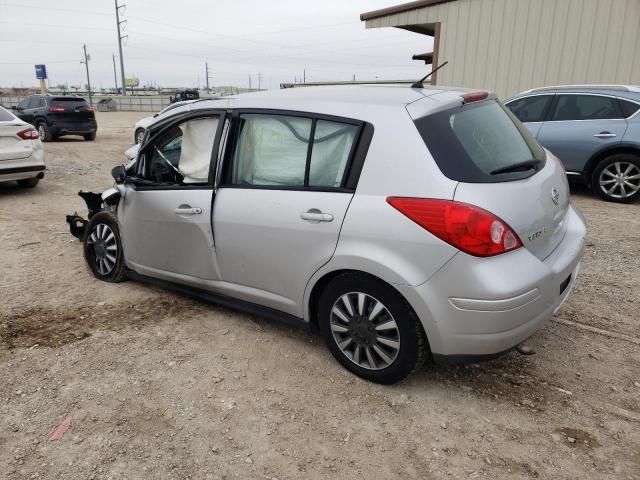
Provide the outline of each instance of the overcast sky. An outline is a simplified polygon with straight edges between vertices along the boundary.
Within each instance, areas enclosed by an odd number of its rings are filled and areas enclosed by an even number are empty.
[[[175,2],[144,0],[120,0],[127,5],[123,17],[128,22],[124,33],[129,35],[123,52],[126,77],[138,77],[142,85],[153,83],[162,86],[196,86],[205,84],[204,63],[209,62],[211,85],[232,85],[246,87],[251,74],[253,87],[257,86],[258,72],[262,73],[262,88],[279,88],[280,82],[291,82],[306,70],[306,81],[349,80],[355,74],[357,79],[412,79],[422,76],[426,70],[423,63],[411,60],[412,54],[432,51],[432,38],[394,28],[366,29],[359,19],[360,13],[400,3],[392,0],[323,0],[319,1],[283,0],[182,0]],[[85,85],[84,65],[80,64],[83,42],[91,55],[90,70],[93,88],[112,88],[114,84],[112,54],[118,54],[115,23],[114,2],[107,0],[0,0],[0,86],[36,86],[34,63],[47,64],[51,84]]]

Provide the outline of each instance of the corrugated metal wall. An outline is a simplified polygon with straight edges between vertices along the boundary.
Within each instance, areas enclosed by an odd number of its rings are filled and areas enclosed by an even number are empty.
[[[596,83],[640,84],[640,0],[459,0],[366,21],[366,28],[441,23],[439,63],[448,60],[449,64],[438,72],[438,84],[481,88],[494,90],[502,97],[512,95],[526,89],[542,86],[563,84]]]

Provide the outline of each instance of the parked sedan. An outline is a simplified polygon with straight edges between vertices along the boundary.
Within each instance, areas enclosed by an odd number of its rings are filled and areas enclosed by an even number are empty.
[[[296,89],[249,94],[223,100],[200,102],[190,109],[153,124],[133,163],[112,171],[117,186],[100,194],[83,192],[90,213],[88,222],[74,214],[67,218],[73,233],[83,239],[85,258],[94,276],[113,283],[129,278],[146,281],[228,306],[296,324],[319,328],[334,358],[350,371],[374,382],[391,383],[403,379],[429,358],[442,363],[488,359],[514,348],[538,330],[560,307],[570,293],[579,271],[586,230],[583,218],[569,200],[568,183],[562,167],[490,93],[450,89],[352,86]]]
[[[0,107],[0,182],[16,181],[21,187],[34,188],[44,176],[45,164],[45,154],[37,131],[29,124],[21,120],[4,108]]]
[[[567,86],[540,88],[524,92],[506,101],[506,105],[531,132],[541,144],[550,150],[561,159],[570,178],[589,184],[593,191],[607,201],[628,203],[640,198],[640,87],[593,85],[589,86]]]
[[[137,121],[134,125],[134,143],[138,144],[142,143],[146,131],[150,125],[157,121],[158,117],[163,116],[176,109],[183,106],[193,102],[196,100],[188,100],[186,101],[180,101],[169,105],[159,112],[151,116],[145,117]]]

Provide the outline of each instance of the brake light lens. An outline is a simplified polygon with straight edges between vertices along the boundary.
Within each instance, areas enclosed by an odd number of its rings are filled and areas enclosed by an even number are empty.
[[[55,113],[58,112],[65,112],[66,110],[64,106],[59,104],[52,104],[49,110],[49,112]]]
[[[469,93],[462,95],[463,101],[466,104],[481,101],[483,101],[487,99],[489,94],[485,91],[481,91],[479,92],[475,92]]]
[[[522,247],[522,242],[510,226],[493,214],[479,207],[464,203],[447,200],[400,197],[388,197],[387,202],[401,213],[437,237],[464,252],[477,257],[487,257],[502,254]]]
[[[39,139],[39,135],[37,131],[33,128],[28,128],[28,129],[21,131],[16,134],[19,137],[24,140],[34,140]]]

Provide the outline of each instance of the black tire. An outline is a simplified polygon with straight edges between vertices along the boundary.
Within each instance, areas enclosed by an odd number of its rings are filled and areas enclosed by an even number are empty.
[[[117,221],[113,214],[103,211],[92,216],[86,228],[83,243],[85,260],[88,266],[96,278],[108,282],[118,283],[125,280],[125,269],[121,238],[120,237]],[[113,233],[113,240],[110,239],[109,233]],[[116,246],[115,250],[110,248]],[[110,252],[112,256],[107,256]]]
[[[20,187],[25,188],[33,188],[37,186],[39,182],[39,178],[28,178],[30,179],[26,179],[18,180],[17,182]]]
[[[339,275],[329,283],[320,296],[318,314],[320,328],[329,349],[336,360],[348,370],[364,379],[381,384],[392,384],[402,380],[422,366],[428,354],[428,345],[426,336],[419,320],[405,299],[391,286],[372,276],[362,273],[353,272]],[[341,298],[345,296],[356,300],[356,304],[352,306],[355,314],[347,324],[332,312],[335,305],[346,314],[348,309],[342,307]],[[378,342],[383,335],[399,342],[399,347],[393,350]],[[392,333],[375,332],[383,324],[389,324],[389,320],[396,325]],[[370,315],[377,301],[386,309],[369,321]],[[349,332],[335,333],[331,330],[336,326],[349,326]],[[339,339],[343,345],[348,337],[352,339],[352,347],[345,347],[346,353],[338,344]],[[385,362],[384,358],[374,351],[376,347],[383,350],[392,361]],[[356,348],[360,350],[361,359],[357,365],[354,359]],[[358,294],[365,294],[362,309],[358,304]],[[371,360],[376,369],[372,369]]]
[[[591,187],[593,191],[607,201],[619,203],[630,203],[640,198],[640,177],[630,179],[625,182],[623,178],[635,177],[640,175],[640,156],[624,153],[612,155],[600,161],[596,166],[593,172],[591,180]],[[617,180],[614,175],[619,173],[623,174],[628,169],[630,170],[627,176],[619,179],[622,183],[620,186],[616,185]],[[608,193],[609,188],[614,188],[614,190]],[[601,181],[608,182],[601,186]],[[623,193],[622,185],[625,189]]]
[[[37,128],[40,138],[41,142],[49,142],[53,140],[53,136],[48,126],[45,121],[41,121],[37,123]]]
[[[96,133],[89,133],[91,134],[87,134],[83,135],[83,138],[87,141],[94,141],[96,137]]]
[[[145,130],[144,128],[137,128],[134,134],[134,144],[141,144],[142,140],[144,136]]]

